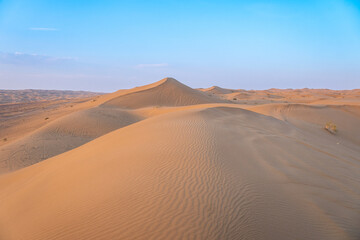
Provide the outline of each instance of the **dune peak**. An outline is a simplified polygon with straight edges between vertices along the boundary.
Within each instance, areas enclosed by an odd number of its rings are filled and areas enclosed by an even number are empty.
[[[126,108],[130,108],[130,109],[147,107],[152,106],[184,106],[198,104],[212,103],[227,102],[215,97],[211,97],[198,90],[192,88],[180,82],[174,78],[166,77],[157,82],[128,90],[124,92],[122,91],[116,96],[103,104],[104,106],[108,106]]]

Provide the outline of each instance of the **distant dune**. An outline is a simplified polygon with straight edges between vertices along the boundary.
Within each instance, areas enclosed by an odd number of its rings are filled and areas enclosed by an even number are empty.
[[[216,86],[215,86],[208,88],[204,89],[200,89],[203,91],[208,92],[215,94],[227,94],[235,92],[236,90],[227,89]]]
[[[104,103],[103,105],[108,106],[114,106],[126,108],[137,108],[153,106],[179,106],[199,104],[219,102],[228,102],[216,97],[212,97],[205,94],[200,91],[191,88],[183,84],[172,78],[166,78],[155,83],[141,87],[132,89],[118,97],[116,97]]]
[[[9,103],[31,102],[38,101],[60,100],[76,98],[82,98],[95,96],[101,94],[99,93],[90,92],[84,91],[80,91],[58,90],[37,90],[33,89],[19,90],[0,90],[0,104]]]
[[[88,104],[84,109],[65,116],[54,121],[34,131],[30,134],[1,148],[0,163],[0,173],[14,170],[28,166],[72,149],[77,147],[102,135],[109,132],[136,122],[145,118],[144,116],[133,111],[125,110],[129,108],[135,109],[147,106],[156,106],[156,107],[189,105],[202,103],[223,102],[228,102],[215,97],[210,97],[197,90],[192,89],[171,78],[167,78],[155,83],[141,87],[128,90],[124,90],[114,93],[101,96],[93,100],[94,104]]]
[[[216,88],[196,90],[184,85],[171,77],[152,84],[76,101],[44,106],[47,111],[29,114],[42,105],[30,105],[35,108],[25,115],[19,113],[9,118],[8,124],[0,125],[13,139],[0,146],[0,158],[2,174],[0,178],[0,239],[10,240],[105,239],[266,239],[272,240],[307,239],[360,239],[360,118],[360,97],[357,90],[338,92],[322,90],[277,90],[251,91]],[[331,121],[338,128],[333,132],[325,131],[325,124]],[[32,132],[26,128],[23,118],[31,125]],[[45,120],[41,114],[47,114],[50,118]]]
[[[224,99],[230,100],[236,103],[243,104],[250,104],[283,103],[296,103],[319,104],[346,104],[359,105],[360,99],[360,89],[348,90],[313,89],[279,89],[257,90],[231,89],[226,89],[215,86],[204,89],[199,89],[202,91],[214,94]]]

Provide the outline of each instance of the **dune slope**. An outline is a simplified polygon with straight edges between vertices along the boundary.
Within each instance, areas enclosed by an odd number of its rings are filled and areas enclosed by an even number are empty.
[[[1,142],[3,146],[0,146],[0,174],[5,172],[12,171],[28,166],[75,148],[104,134],[117,129],[128,125],[145,118],[125,109],[132,108],[178,106],[217,102],[225,102],[217,97],[211,97],[199,91],[182,84],[176,80],[171,78],[166,78],[155,83],[126,90],[120,90],[116,92],[95,97],[77,105],[73,112],[50,122],[18,139],[11,142],[12,143]],[[14,126],[7,133],[8,136],[17,131],[18,127]],[[20,130],[16,135],[22,135]],[[20,123],[24,125],[26,130],[26,123]],[[41,119],[43,123],[45,119]]]
[[[9,136],[16,135],[21,137],[8,143],[2,141],[2,146],[0,146],[0,174],[26,167],[75,148],[100,136],[114,130],[144,119],[145,118],[129,110],[129,108],[141,108],[145,107],[156,108],[168,106],[178,106],[191,105],[203,103],[226,102],[216,97],[211,97],[197,90],[195,90],[183,84],[172,78],[165,78],[155,83],[126,90],[120,90],[116,92],[95,97],[77,105],[71,114],[63,114],[63,116],[46,124],[44,119],[37,119],[36,123],[42,120],[42,124],[36,124],[41,127],[31,132],[22,135],[20,131],[14,134],[19,128],[16,126],[23,126],[22,129],[29,129],[26,122],[21,122],[20,125],[12,126],[7,130],[6,135]],[[0,124],[0,130],[3,128]],[[37,118],[36,114],[33,119]],[[30,122],[31,118],[26,121]]]
[[[204,89],[201,89],[201,91],[207,92],[215,94],[227,94],[232,93],[237,91],[238,90],[227,89],[216,86],[212,86],[212,87]]]
[[[286,122],[239,108],[223,107],[206,107],[208,108],[186,109],[150,118],[109,133],[73,150],[34,165],[0,177],[0,239],[28,239],[220,239],[358,239],[360,235],[359,227],[360,171],[359,149],[351,149],[344,145],[332,145],[320,149],[307,133]],[[333,143],[332,135],[326,135],[322,141]]]
[[[78,111],[56,120],[42,127],[22,138],[9,144],[5,145],[0,148],[0,173],[3,172],[13,171],[21,168],[26,167],[75,148],[100,136],[109,132],[136,122],[143,119],[142,117],[120,109],[111,109],[99,107]]]
[[[110,100],[104,103],[103,106],[113,106],[132,109],[136,108],[140,108],[152,106],[182,106],[207,103],[226,102],[215,96],[209,96],[198,90],[193,89],[183,84],[172,78],[165,78],[155,83],[126,91],[121,95]]]
[[[318,129],[323,129],[328,122],[334,123],[337,127],[336,137],[339,143],[345,143],[353,143],[355,148],[360,147],[360,129],[358,126],[360,122],[360,106],[350,105],[315,105],[293,104],[270,104],[268,105],[248,107],[247,109],[283,120],[301,129],[310,133],[314,133],[314,138],[322,137],[322,135],[327,134],[324,130],[320,135]]]

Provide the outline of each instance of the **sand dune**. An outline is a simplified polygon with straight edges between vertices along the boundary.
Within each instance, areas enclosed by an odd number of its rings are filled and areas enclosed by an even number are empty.
[[[4,172],[11,171],[31,165],[51,157],[62,153],[77,147],[98,137],[109,132],[136,122],[142,119],[142,117],[119,109],[112,109],[98,107],[76,112],[56,120],[42,127],[17,141],[6,145],[0,148],[0,172]]]
[[[127,90],[121,90],[114,93],[98,96],[83,103],[77,108],[80,110],[48,124],[32,132],[25,137],[1,147],[0,148],[0,173],[16,170],[28,166],[77,147],[102,135],[140,120],[144,118],[133,112],[128,112],[123,108],[137,108],[153,106],[159,107],[168,106],[189,105],[198,103],[219,102],[226,102],[215,97],[210,97],[197,90],[192,89],[171,78],[166,78],[152,84]]]
[[[360,124],[360,106],[336,105],[319,105],[287,104],[272,104],[268,105],[264,105],[252,107],[248,107],[247,109],[263,114],[275,117],[290,123],[295,126],[303,130],[311,133],[315,131],[314,137],[319,136],[317,129],[324,129],[326,123],[331,122],[337,126],[338,130],[336,136],[339,142],[344,141],[355,144],[354,147],[357,148],[360,146],[360,128],[356,126]],[[326,134],[325,130],[323,134]]]
[[[183,84],[172,78],[166,78],[158,82],[145,86],[139,88],[135,88],[131,90],[126,92],[120,96],[112,99],[108,101],[103,104],[105,106],[113,106],[125,108],[139,108],[153,106],[179,106],[199,104],[221,102],[227,102],[216,97],[212,97],[205,94],[200,91],[191,88]]]
[[[209,88],[203,89],[200,90],[203,91],[215,94],[227,94],[235,92],[236,90],[222,88],[217,86],[214,86]]]
[[[301,103],[312,104],[341,105],[359,105],[360,101],[360,89],[348,90],[313,89],[306,88],[302,89],[276,89],[274,88],[266,90],[262,90],[226,89],[215,86],[210,88],[199,90],[206,92],[210,92],[215,95],[220,97],[220,98],[229,100],[235,103],[255,105],[271,103]]]
[[[356,239],[359,235],[358,226],[360,189],[359,184],[359,160],[355,158],[360,152],[352,152],[353,158],[348,154],[350,150],[345,146],[320,150],[308,136],[285,122],[238,108],[216,107],[185,110],[163,115],[139,122],[106,135],[76,149],[0,178],[0,197],[3,206],[0,211],[1,238],[8,239],[216,239]]]
[[[98,100],[103,100],[106,96],[112,94],[107,94],[104,96],[95,96],[91,98],[86,97],[86,98],[77,97],[60,100],[50,100],[4,104],[0,104],[0,146],[10,143],[19,139],[54,120],[71,113],[97,106]]]
[[[19,90],[0,90],[0,104],[10,103],[31,102],[38,101],[61,100],[66,99],[83,98],[96,96],[100,94],[100,93],[89,92],[85,91],[81,91],[59,90],[37,90],[33,89]]]
[[[164,79],[154,84],[104,95],[78,104],[29,134],[1,147],[0,156],[5,171],[18,170],[0,175],[0,239],[10,240],[75,239],[274,239],[360,239],[360,134],[358,127],[360,120],[360,109],[356,104],[344,105],[338,102],[328,105],[314,105],[318,96],[308,104],[234,104],[242,101],[226,101],[216,94],[212,96],[190,88],[172,79]],[[328,120],[337,124],[338,130],[335,135],[323,129]],[[348,98],[355,104],[356,95]]]

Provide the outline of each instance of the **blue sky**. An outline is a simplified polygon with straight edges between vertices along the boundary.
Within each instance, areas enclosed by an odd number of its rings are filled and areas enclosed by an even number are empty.
[[[101,0],[73,1],[29,0],[0,0],[0,89],[22,89],[27,88],[87,90],[108,92],[123,88],[128,88],[153,82],[167,76],[171,76],[192,87],[207,87],[214,85],[231,88],[257,89],[278,88],[321,88],[344,89],[360,88],[360,0],[303,0],[299,1],[277,0],[247,0],[241,1],[221,0],[177,0],[150,1],[130,0],[119,1]]]

